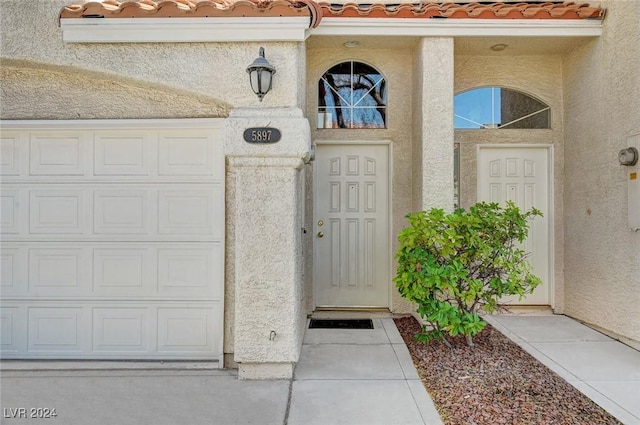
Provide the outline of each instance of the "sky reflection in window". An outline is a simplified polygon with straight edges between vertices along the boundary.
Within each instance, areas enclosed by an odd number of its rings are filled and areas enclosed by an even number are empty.
[[[475,129],[498,128],[521,129],[541,129],[550,128],[550,107],[538,100],[524,93],[505,88],[495,87],[485,87],[467,91],[454,96],[454,129]]]

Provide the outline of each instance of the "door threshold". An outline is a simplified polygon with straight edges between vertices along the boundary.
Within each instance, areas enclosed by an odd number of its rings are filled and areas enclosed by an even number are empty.
[[[386,318],[393,317],[392,314],[388,308],[337,308],[319,307],[308,316],[309,318],[316,319],[344,319],[348,318],[352,319],[365,318]]]
[[[497,315],[551,315],[555,314],[551,306],[547,305],[526,305],[522,304],[518,305],[507,305],[500,305],[497,310],[492,314]]]

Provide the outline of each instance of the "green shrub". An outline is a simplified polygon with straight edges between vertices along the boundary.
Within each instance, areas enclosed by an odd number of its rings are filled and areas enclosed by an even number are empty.
[[[451,336],[464,335],[469,345],[473,345],[472,337],[482,330],[486,324],[477,314],[481,309],[489,313],[495,312],[501,297],[509,295],[519,295],[521,299],[541,283],[540,279],[531,273],[531,266],[526,260],[527,255],[519,244],[526,239],[529,228],[528,220],[543,214],[535,208],[523,213],[512,201],[503,208],[495,203],[480,202],[473,206],[467,211],[460,209],[448,214],[441,209],[412,213],[407,216],[410,225],[399,233],[400,247],[396,255],[398,267],[394,281],[403,297],[417,304],[417,311],[427,324],[416,337],[421,340],[441,339],[447,344],[445,333]]]

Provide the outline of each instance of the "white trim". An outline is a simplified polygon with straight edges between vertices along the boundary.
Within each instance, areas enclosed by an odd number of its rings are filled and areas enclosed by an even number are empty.
[[[489,149],[502,148],[544,148],[547,150],[548,168],[548,204],[549,208],[548,215],[548,229],[549,247],[548,251],[549,277],[549,289],[548,287],[549,304],[553,310],[556,308],[555,303],[555,230],[555,184],[554,161],[554,145],[547,143],[524,143],[520,144],[514,143],[491,143],[489,144],[478,144],[476,148],[476,161],[480,154],[480,150],[485,148]],[[480,180],[480,176],[476,168],[476,198],[479,191]]]
[[[174,128],[178,127],[199,128],[222,128],[225,118],[187,118],[183,119],[99,119],[77,120],[0,120],[0,128],[5,130],[14,129],[32,129],[36,130],[49,129],[89,129],[93,130],[102,129],[123,129],[134,128],[138,129],[151,128]]]
[[[569,37],[600,36],[602,31],[602,20],[520,19],[438,19],[406,18],[350,18],[324,17],[318,27],[310,30],[310,35],[324,35],[329,36],[340,35],[413,36],[438,36],[442,37],[465,36],[493,36],[516,37],[543,36],[560,36]]]
[[[60,18],[60,26],[63,32],[63,41],[70,43],[83,42],[89,43],[156,42],[196,42],[303,41],[310,35],[324,36],[347,35],[438,37],[471,36],[493,36],[516,37],[544,36],[581,37],[596,37],[602,34],[602,21],[595,19],[437,19],[409,18],[360,18],[324,17],[317,28],[309,29],[310,17],[212,17],[208,18]]]
[[[149,42],[230,42],[269,41],[304,41],[307,36],[306,32],[310,24],[310,17],[242,17],[234,18],[213,17],[209,18],[119,18],[115,19],[103,18],[60,18],[60,26],[63,32],[63,41],[71,43],[80,42],[96,43]]]

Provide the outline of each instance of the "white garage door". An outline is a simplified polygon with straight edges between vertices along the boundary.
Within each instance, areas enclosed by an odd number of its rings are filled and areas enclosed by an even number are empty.
[[[1,188],[1,353],[3,358],[152,359],[220,359],[222,348],[224,241],[224,153],[220,134],[222,119],[201,120],[162,120],[22,122],[2,123],[1,148],[2,183]]]

